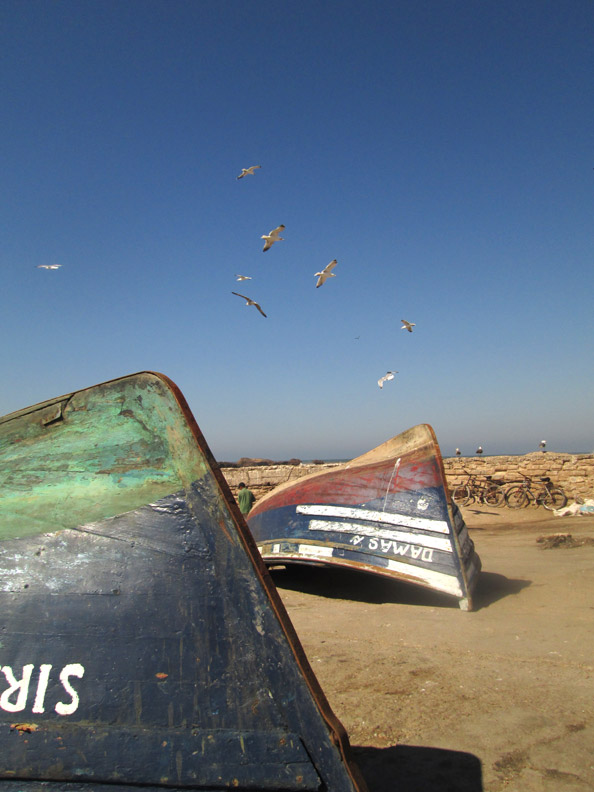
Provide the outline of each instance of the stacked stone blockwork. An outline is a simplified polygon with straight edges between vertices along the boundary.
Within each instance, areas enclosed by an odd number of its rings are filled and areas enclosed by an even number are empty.
[[[505,485],[513,481],[521,481],[523,476],[528,476],[536,480],[540,477],[549,476],[555,485],[562,486],[571,502],[577,498],[594,498],[594,454],[576,454],[545,452],[534,452],[523,456],[456,457],[444,459],[444,467],[447,481],[450,489],[466,480],[468,474],[493,477]],[[222,468],[222,472],[234,494],[240,481],[244,481],[258,498],[285,481],[297,479],[307,474],[333,468],[336,464],[301,465],[277,465],[235,468]]]
[[[468,458],[462,457],[444,459],[444,466],[447,480],[450,488],[466,480],[468,473],[484,476],[489,475],[504,484],[522,480],[524,475],[530,477],[537,483],[539,478],[548,476],[554,484],[564,489],[570,501],[580,498],[594,498],[594,454],[576,454],[545,452],[534,452],[523,456],[493,456]]]

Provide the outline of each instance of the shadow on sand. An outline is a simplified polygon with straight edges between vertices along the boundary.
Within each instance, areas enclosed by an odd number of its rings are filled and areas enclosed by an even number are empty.
[[[531,585],[532,581],[523,579],[518,579],[508,578],[501,574],[482,571],[479,577],[476,589],[473,596],[474,610],[479,610],[487,607],[505,597],[517,594],[527,587]]]
[[[439,608],[458,608],[458,600],[454,597],[407,583],[371,574],[340,568],[332,568],[301,564],[294,564],[270,569],[271,575],[276,586],[281,589],[298,591],[322,597],[362,602],[373,604],[395,603],[406,605]],[[475,611],[485,608],[505,597],[516,594],[531,584],[531,580],[511,579],[501,574],[483,571],[480,575],[473,599]]]
[[[378,748],[359,746],[352,747],[353,758],[358,766],[370,792],[394,792],[394,790],[414,790],[414,792],[483,792],[481,761],[477,757],[469,753],[426,747],[403,745],[397,745],[389,748]]]
[[[362,602],[373,604],[394,603],[429,607],[458,608],[458,603],[456,598],[418,586],[359,571],[340,568],[332,568],[301,564],[294,564],[284,567],[272,568],[270,572],[276,586],[281,589],[294,590],[323,597]]]
[[[468,515],[484,516],[484,515],[496,517],[501,517],[502,512],[501,509],[494,510],[483,507],[479,508],[473,508],[466,506],[464,512],[466,516],[465,521]],[[471,530],[475,530],[475,526],[471,526]]]

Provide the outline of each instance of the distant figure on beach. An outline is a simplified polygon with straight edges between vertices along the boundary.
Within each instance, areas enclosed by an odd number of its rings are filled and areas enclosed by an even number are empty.
[[[255,500],[255,496],[253,494],[246,486],[245,482],[240,482],[238,486],[238,502],[240,510],[243,516],[246,517],[250,511]]]

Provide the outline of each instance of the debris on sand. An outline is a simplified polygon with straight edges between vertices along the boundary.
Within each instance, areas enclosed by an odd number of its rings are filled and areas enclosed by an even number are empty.
[[[594,538],[590,537],[582,537],[575,540],[572,535],[567,533],[558,533],[540,537],[535,541],[541,545],[542,549],[573,548],[588,545],[594,545]]]
[[[555,516],[575,516],[589,514],[594,514],[594,499],[590,498],[578,503],[577,501],[569,506],[553,511]]]

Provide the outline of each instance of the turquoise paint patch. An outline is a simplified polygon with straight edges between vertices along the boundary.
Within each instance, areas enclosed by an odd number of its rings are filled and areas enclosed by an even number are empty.
[[[43,403],[0,419],[0,540],[64,529],[125,512],[177,491],[205,474],[206,464],[186,417],[167,381],[155,374],[143,373],[119,379]]]

